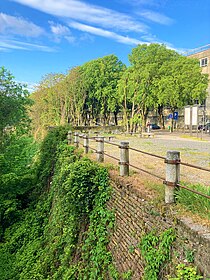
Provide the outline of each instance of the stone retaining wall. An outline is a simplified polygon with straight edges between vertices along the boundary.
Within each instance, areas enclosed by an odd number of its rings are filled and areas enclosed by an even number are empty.
[[[112,252],[116,266],[121,273],[132,271],[132,279],[136,280],[142,279],[145,264],[138,245],[143,235],[154,229],[161,232],[168,228],[173,227],[176,231],[176,240],[173,245],[172,252],[171,261],[161,272],[159,279],[167,279],[166,275],[174,272],[177,263],[184,263],[188,264],[189,261],[194,259],[193,265],[197,266],[199,271],[204,275],[204,279],[210,278],[210,229],[203,226],[194,224],[189,218],[177,218],[175,212],[175,207],[173,206],[154,204],[150,194],[144,192],[136,186],[126,183],[124,179],[116,175],[110,174],[114,191],[112,197],[108,203],[108,208],[115,210],[116,220],[116,227],[111,237],[109,247]]]

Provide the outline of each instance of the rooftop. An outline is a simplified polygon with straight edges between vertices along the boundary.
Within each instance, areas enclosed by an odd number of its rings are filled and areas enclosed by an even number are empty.
[[[186,51],[184,54],[184,55],[188,56],[193,55],[193,54],[202,52],[206,50],[210,49],[210,44],[208,44],[206,45],[201,47]]]

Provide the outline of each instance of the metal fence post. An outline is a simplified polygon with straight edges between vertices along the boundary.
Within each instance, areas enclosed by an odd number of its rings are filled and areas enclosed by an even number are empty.
[[[96,142],[98,142],[97,153],[97,161],[100,162],[104,162],[104,137],[101,136],[96,138]]]
[[[120,176],[128,176],[129,174],[129,142],[121,142],[119,147],[120,149],[120,163],[119,161],[120,167]]]
[[[84,145],[83,145],[85,152],[86,155],[89,151],[89,139],[87,134],[86,133],[83,137],[84,141]]]
[[[76,131],[74,134],[74,144],[77,149],[79,146],[79,135]]]
[[[67,138],[68,144],[69,146],[72,142],[72,131],[68,131]]]
[[[165,159],[166,167],[166,180],[164,181],[165,187],[165,203],[173,203],[175,202],[175,198],[174,194],[175,188],[177,184],[180,180],[180,152],[176,151],[167,151],[166,160]]]

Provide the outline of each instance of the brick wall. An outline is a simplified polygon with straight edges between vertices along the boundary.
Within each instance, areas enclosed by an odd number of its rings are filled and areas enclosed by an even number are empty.
[[[177,263],[187,262],[190,257],[194,256],[194,263],[202,273],[205,279],[210,276],[210,229],[203,226],[194,224],[189,218],[178,218],[175,213],[176,211],[174,206],[167,206],[162,203],[155,203],[151,193],[143,191],[143,189],[126,182],[123,178],[116,175],[110,174],[114,189],[112,197],[108,203],[108,208],[115,210],[116,222],[116,227],[112,234],[110,241],[109,248],[112,252],[115,264],[119,272],[123,273],[131,270],[133,274],[132,279],[142,279],[144,268],[144,261],[141,256],[140,250],[138,247],[141,237],[150,230],[155,229],[160,232],[170,227],[176,228],[177,237],[172,249],[172,258],[169,264],[162,271],[159,279],[167,279],[166,275],[173,272]]]

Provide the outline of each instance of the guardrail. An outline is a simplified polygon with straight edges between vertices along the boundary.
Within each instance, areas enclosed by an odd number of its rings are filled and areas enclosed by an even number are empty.
[[[90,137],[86,134],[80,134],[76,132],[74,134],[69,130],[67,138],[69,145],[74,144],[78,149],[80,144],[79,138],[84,140],[83,145],[85,153],[89,153],[89,149],[97,153],[97,162],[104,162],[104,156],[109,157],[117,161],[120,166],[120,176],[129,176],[129,166],[141,172],[143,172],[156,178],[161,180],[165,186],[165,203],[175,203],[175,188],[183,188],[198,195],[202,196],[210,200],[210,196],[189,188],[180,184],[180,165],[184,165],[193,168],[205,171],[206,172],[210,172],[210,169],[183,162],[181,162],[180,155],[180,151],[167,151],[166,157],[161,156],[157,155],[141,150],[135,148],[129,147],[129,142],[123,141],[118,144],[110,141],[112,137],[109,137],[109,141],[105,140],[105,137],[99,136]],[[129,163],[129,151],[133,151],[139,153],[163,160],[166,166],[165,178],[146,170],[134,165]],[[119,154],[119,158],[112,155],[106,153],[104,149],[104,144],[106,144],[118,147],[120,150]],[[95,141],[97,144],[97,150],[89,145],[90,141]]]

